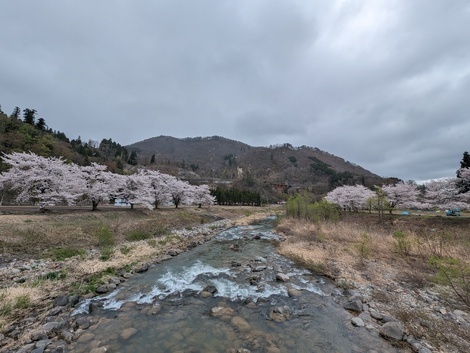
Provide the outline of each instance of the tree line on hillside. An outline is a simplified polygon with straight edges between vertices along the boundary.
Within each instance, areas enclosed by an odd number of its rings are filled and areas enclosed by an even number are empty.
[[[84,204],[92,204],[92,210],[96,210],[100,202],[109,202],[119,198],[131,205],[140,205],[152,209],[171,203],[176,207],[183,204],[211,205],[214,200],[207,185],[194,186],[175,177],[152,170],[140,169],[133,175],[121,175],[107,171],[107,167],[93,162],[88,166],[82,166],[72,163],[66,163],[62,158],[50,157],[42,157],[32,153],[14,153],[2,155],[3,162],[9,166],[9,170],[0,174],[0,203],[7,196],[19,204],[38,203],[41,210],[50,205],[61,204],[65,205]]]
[[[233,205],[256,206],[261,206],[261,194],[258,192],[252,192],[248,190],[242,190],[235,188],[222,188],[218,187],[210,192],[212,196],[214,196],[216,201],[218,205]]]
[[[22,112],[19,107],[15,107],[13,111],[9,116],[3,112],[0,104],[0,152],[9,153],[14,152],[29,151],[45,157],[53,156],[57,157],[61,156],[75,163],[82,165],[90,165],[92,162],[106,164],[110,171],[119,173],[123,172],[127,164],[133,165],[137,165],[137,153],[134,151],[129,153],[127,149],[119,144],[109,139],[103,139],[100,143],[91,140],[83,142],[80,136],[76,139],[69,139],[64,132],[54,130],[48,126],[45,119],[41,117],[37,119],[37,110],[25,107]],[[7,166],[0,163],[0,171],[5,170]]]

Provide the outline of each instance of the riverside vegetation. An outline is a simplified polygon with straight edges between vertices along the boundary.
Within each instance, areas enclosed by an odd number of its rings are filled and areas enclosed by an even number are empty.
[[[279,217],[277,230],[285,235],[285,241],[279,243],[279,252],[316,273],[335,279],[339,288],[360,292],[365,304],[397,318],[404,324],[407,337],[416,337],[422,344],[416,345],[422,352],[468,352],[470,320],[468,303],[470,234],[468,217],[456,218],[388,215],[380,219],[375,214],[359,213],[343,213],[327,202],[313,203],[302,195],[288,200],[286,216]],[[283,213],[283,208],[215,207],[208,208],[161,209],[157,211],[116,209],[97,212],[82,211],[46,214],[3,214],[0,226],[0,280],[0,350],[27,345],[30,336],[56,307],[55,302],[66,294],[69,300],[90,297],[112,285],[115,278],[139,271],[150,263],[163,260],[172,249],[185,249],[195,246],[223,228],[236,224],[244,224],[272,213]],[[403,340],[394,344],[407,345]]]
[[[169,253],[196,246],[224,228],[250,222],[254,219],[264,218],[273,212],[273,208],[231,207],[213,207],[207,208],[186,207],[181,209],[165,208],[154,211],[139,209],[130,210],[103,207],[101,211],[76,210],[57,211],[47,214],[2,212],[0,227],[0,351],[28,344],[30,335],[54,309],[57,299],[67,295],[69,300],[94,296],[119,276],[143,270],[154,262],[162,261]]]
[[[341,286],[358,290],[383,310],[396,317],[403,323],[408,334],[425,341],[434,351],[449,352],[468,352],[470,348],[470,229],[470,217],[450,217],[431,215],[386,215],[379,218],[377,214],[343,212],[326,202],[313,203],[306,196],[299,195],[288,200],[287,207],[287,216],[279,220],[278,229],[288,239],[279,246],[280,253],[289,257],[315,272],[332,278]],[[461,314],[467,319],[462,320]]]

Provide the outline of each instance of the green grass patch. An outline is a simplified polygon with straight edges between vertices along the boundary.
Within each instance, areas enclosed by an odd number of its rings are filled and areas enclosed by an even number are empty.
[[[109,227],[109,225],[105,225],[101,224],[96,231],[95,234],[98,240],[98,245],[101,247],[108,247],[114,245],[115,243],[114,235],[113,234]]]
[[[140,230],[136,230],[129,232],[125,237],[127,241],[137,241],[144,240],[148,239],[152,237],[152,236],[153,235],[148,232]]]
[[[21,295],[16,298],[14,306],[15,309],[25,309],[29,307],[30,303],[30,296],[26,294],[25,295]]]
[[[39,278],[41,280],[48,280],[53,281],[58,280],[62,280],[66,278],[66,272],[62,271],[53,271],[44,275]]]
[[[70,258],[76,256],[82,256],[86,254],[86,251],[83,249],[74,248],[70,247],[65,247],[63,248],[56,248],[52,250],[52,259],[55,261],[62,261],[68,258]]]
[[[180,240],[180,237],[176,235],[170,234],[166,234],[166,235],[160,238],[158,242],[160,245],[164,245],[169,243],[173,241],[174,240]]]
[[[124,246],[120,248],[120,252],[124,255],[128,255],[131,252],[132,248],[127,246]]]
[[[112,247],[102,247],[100,251],[101,254],[100,259],[102,261],[108,261],[111,257],[114,252],[114,251]]]

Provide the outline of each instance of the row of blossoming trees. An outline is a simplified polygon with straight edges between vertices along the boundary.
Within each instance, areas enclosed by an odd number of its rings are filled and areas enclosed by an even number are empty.
[[[108,172],[106,166],[94,163],[89,166],[81,166],[67,162],[60,158],[51,157],[45,158],[32,153],[14,153],[2,155],[3,162],[10,167],[8,171],[0,174],[0,191],[6,192],[10,191],[14,193],[16,202],[22,204],[34,202],[39,204],[42,210],[48,205],[55,204],[73,205],[90,203],[95,211],[99,203],[119,198],[132,205],[141,205],[151,209],[173,202],[176,208],[181,204],[211,205],[214,200],[207,185],[194,186],[175,177],[152,170],[142,169],[131,175],[121,175]]]
[[[470,198],[470,168],[462,168],[457,171],[457,178],[453,178],[428,182],[421,188],[414,184],[404,183],[399,183],[395,185],[385,185],[377,188],[373,191],[361,185],[347,186],[341,186],[328,193],[325,197],[327,201],[338,205],[345,210],[356,211],[360,209],[377,210],[380,212],[387,210],[391,211],[396,208],[403,209],[459,209],[464,210],[469,208]]]

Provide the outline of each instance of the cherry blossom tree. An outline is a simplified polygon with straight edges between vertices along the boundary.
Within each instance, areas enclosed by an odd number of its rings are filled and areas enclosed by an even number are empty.
[[[191,204],[193,201],[193,188],[188,182],[180,180],[176,178],[169,178],[166,182],[169,188],[170,195],[176,209],[181,204]]]
[[[460,195],[457,185],[458,181],[455,177],[443,180],[434,180],[425,184],[426,190],[425,195],[425,199],[430,206],[440,209],[465,209],[468,207],[464,200],[466,199]]]
[[[92,203],[92,210],[96,211],[100,202],[106,201],[115,196],[120,188],[122,188],[122,179],[119,178],[117,174],[106,171],[107,167],[93,162],[90,166],[86,166],[78,167],[79,171],[78,174],[80,181],[79,183],[81,192],[81,201],[88,201]]]
[[[375,195],[373,191],[362,185],[353,185],[355,186],[344,185],[336,188],[327,194],[325,198],[328,202],[333,203],[338,205],[344,209],[357,212],[360,209],[366,208],[367,204],[367,200]]]
[[[215,197],[210,194],[210,190],[208,186],[209,185],[201,185],[199,186],[193,186],[193,197],[194,203],[196,203],[200,209],[202,205],[208,206],[213,205],[215,201]]]
[[[75,164],[67,164],[60,158],[51,157],[45,158],[32,153],[14,153],[2,155],[3,161],[10,166],[9,170],[1,175],[1,184],[11,183],[11,189],[17,192],[16,199],[17,203],[38,202],[42,212],[46,206],[59,203],[66,204],[74,204],[77,198],[80,194],[80,173]]]
[[[164,204],[169,203],[172,199],[172,193],[171,195],[169,184],[171,184],[170,179],[176,179],[173,176],[155,171],[146,169],[141,171],[143,173],[148,177],[149,182],[149,186],[148,195],[149,199],[148,202],[152,203],[155,209]]]
[[[137,173],[130,175],[126,176],[122,176],[122,187],[119,192],[119,196],[131,204],[131,208],[132,210],[135,204],[139,204],[151,209],[153,208],[153,204],[152,199],[150,193],[151,187],[150,183],[150,179],[148,175],[142,171],[138,171]]]
[[[401,182],[394,185],[393,184],[387,185],[382,186],[382,190],[386,193],[389,204],[390,214],[394,208],[416,208],[416,206],[419,206],[418,199],[419,195],[419,191],[416,186],[417,185],[406,183]]]
[[[32,153],[13,153],[3,155],[3,161],[11,167],[8,171],[0,174],[0,197],[11,190],[16,191],[16,201],[20,203],[31,202],[39,202],[42,210],[45,206],[55,203],[72,204],[79,202],[91,202],[93,211],[97,210],[99,203],[119,196],[128,201],[131,205],[139,204],[151,209],[172,200],[176,208],[181,204],[211,205],[214,201],[207,186],[193,186],[172,176],[155,171],[147,170],[140,170],[133,175],[125,176],[108,172],[106,166],[93,163],[89,166],[79,166],[75,164],[68,164],[60,158],[51,157],[47,158],[38,156]]]

